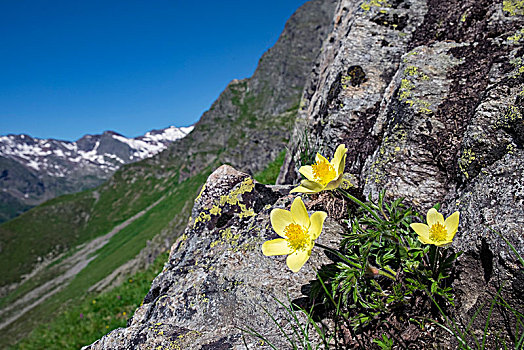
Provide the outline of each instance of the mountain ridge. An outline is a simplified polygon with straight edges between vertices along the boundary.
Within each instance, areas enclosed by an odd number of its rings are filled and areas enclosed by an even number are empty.
[[[101,134],[87,134],[75,141],[35,138],[25,134],[10,134],[0,137],[0,222],[13,218],[31,207],[62,194],[72,193],[95,187],[104,181],[123,165],[152,156],[167,148],[169,144],[185,136],[193,130],[193,126],[185,127],[170,127],[163,129],[152,130],[141,136],[128,138],[114,131],[106,131]]]

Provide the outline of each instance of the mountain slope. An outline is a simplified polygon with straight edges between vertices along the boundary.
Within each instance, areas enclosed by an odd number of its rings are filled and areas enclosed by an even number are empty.
[[[151,131],[142,136],[134,138],[128,138],[108,130],[101,135],[87,135],[74,142],[49,139],[43,139],[33,138],[27,135],[9,135],[0,137],[0,222],[5,221],[38,204],[62,194],[77,192],[98,186],[106,180],[122,165],[153,156],[166,148],[170,143],[187,135],[194,126],[180,128],[172,127],[164,129]]]
[[[42,320],[51,318],[54,310],[72,298],[78,298],[95,285],[109,285],[125,273],[150,261],[164,247],[168,247],[183,230],[199,187],[214,168],[225,161],[250,172],[260,171],[281,153],[289,138],[299,104],[301,92],[323,40],[331,25],[334,1],[314,0],[305,4],[291,17],[277,43],[262,58],[253,78],[230,83],[188,136],[175,142],[166,150],[155,156],[136,163],[124,165],[105,183],[96,189],[54,199],[0,226],[0,284],[4,296],[0,302],[0,307],[19,300],[31,290],[62,274],[67,267],[59,265],[84,244],[111,231],[115,227],[131,217],[150,207],[144,215],[112,237],[106,245],[97,251],[88,265],[76,275],[65,281],[53,295],[40,304],[33,303],[47,294],[33,296],[25,305],[33,305],[30,313],[20,314],[2,329],[6,338],[2,343],[8,343],[26,333]],[[20,283],[22,275],[31,273],[36,267],[39,272]],[[14,315],[0,312],[0,323]]]

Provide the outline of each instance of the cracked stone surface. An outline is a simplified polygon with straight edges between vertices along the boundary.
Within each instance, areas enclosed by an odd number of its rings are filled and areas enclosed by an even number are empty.
[[[264,241],[278,237],[270,226],[269,213],[274,208],[289,209],[294,196],[288,194],[291,186],[267,186],[256,183],[247,175],[225,165],[217,169],[208,179],[200,195],[195,202],[191,219],[185,232],[175,243],[162,273],[155,279],[149,292],[129,323],[127,328],[115,330],[85,349],[176,349],[190,346],[196,349],[244,349],[243,334],[249,347],[255,347],[260,341],[244,334],[240,329],[252,328],[269,337],[272,342],[283,348],[287,345],[273,322],[264,312],[263,307],[281,323],[286,313],[274,298],[286,302],[288,297],[292,299],[302,297],[301,286],[306,284],[316,276],[311,266],[318,266],[329,261],[319,249],[314,249],[310,261],[297,273],[292,273],[285,264],[285,256],[265,257],[260,250]],[[334,220],[328,219],[325,223],[323,232],[318,242],[336,247],[338,237],[342,229]]]

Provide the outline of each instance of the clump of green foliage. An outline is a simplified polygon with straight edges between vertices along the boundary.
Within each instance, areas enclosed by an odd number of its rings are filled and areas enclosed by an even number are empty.
[[[440,317],[439,312],[454,306],[454,295],[450,285],[453,274],[454,262],[459,255],[447,247],[423,243],[411,226],[412,222],[424,221],[421,215],[404,203],[402,198],[389,202],[384,199],[385,191],[381,192],[377,201],[362,201],[340,188],[332,195],[350,200],[345,232],[339,245],[336,249],[315,243],[324,250],[333,263],[318,268],[317,279],[309,284],[309,303],[301,307],[291,302],[286,308],[290,314],[301,313],[306,316],[306,323],[294,328],[305,330],[298,333],[305,335],[301,341],[297,341],[289,335],[285,334],[293,349],[312,349],[321,346],[336,349],[350,347],[368,348],[372,345],[363,339],[370,335],[369,341],[384,349],[391,349],[393,345],[410,346],[406,343],[398,343],[400,333],[412,324],[424,333],[425,326],[434,318]],[[308,329],[315,329],[323,343],[315,345],[311,340]],[[267,342],[267,339],[250,328],[248,333]],[[321,325],[327,318],[333,326],[325,328]],[[296,318],[290,320],[297,324]],[[437,203],[435,209],[441,209]]]
[[[127,321],[149,291],[152,281],[162,269],[168,256],[167,252],[160,255],[149,268],[128,278],[126,282],[107,292],[86,296],[82,302],[57,316],[52,322],[38,327],[26,338],[11,349],[77,349],[93,342],[112,330],[117,328],[126,326]]]
[[[318,271],[318,279],[312,283],[311,296],[319,308],[334,310],[338,326],[356,334],[370,328],[377,328],[393,315],[404,314],[407,319],[398,322],[421,324],[431,306],[431,300],[437,300],[443,308],[454,305],[454,297],[449,284],[455,259],[460,255],[446,248],[423,244],[410,226],[414,219],[422,217],[400,199],[387,203],[384,199],[385,192],[381,192],[376,203],[370,200],[364,203],[342,190],[338,190],[358,204],[350,210],[350,217],[346,221],[348,229],[337,250],[323,247],[331,255],[333,263],[321,267]],[[376,342],[390,344],[384,337]]]

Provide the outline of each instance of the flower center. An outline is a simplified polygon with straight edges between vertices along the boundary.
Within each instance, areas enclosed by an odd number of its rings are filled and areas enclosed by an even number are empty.
[[[429,232],[429,238],[434,241],[438,242],[446,240],[447,232],[446,228],[441,224],[440,223],[436,223],[430,227]]]
[[[312,165],[312,171],[315,178],[318,182],[325,186],[336,177],[336,172],[334,168],[330,163],[323,159],[321,159]]]
[[[287,238],[288,244],[293,250],[303,250],[310,245],[310,241],[309,234],[304,230],[302,226],[294,223],[290,223],[284,230],[284,234],[285,234]]]

